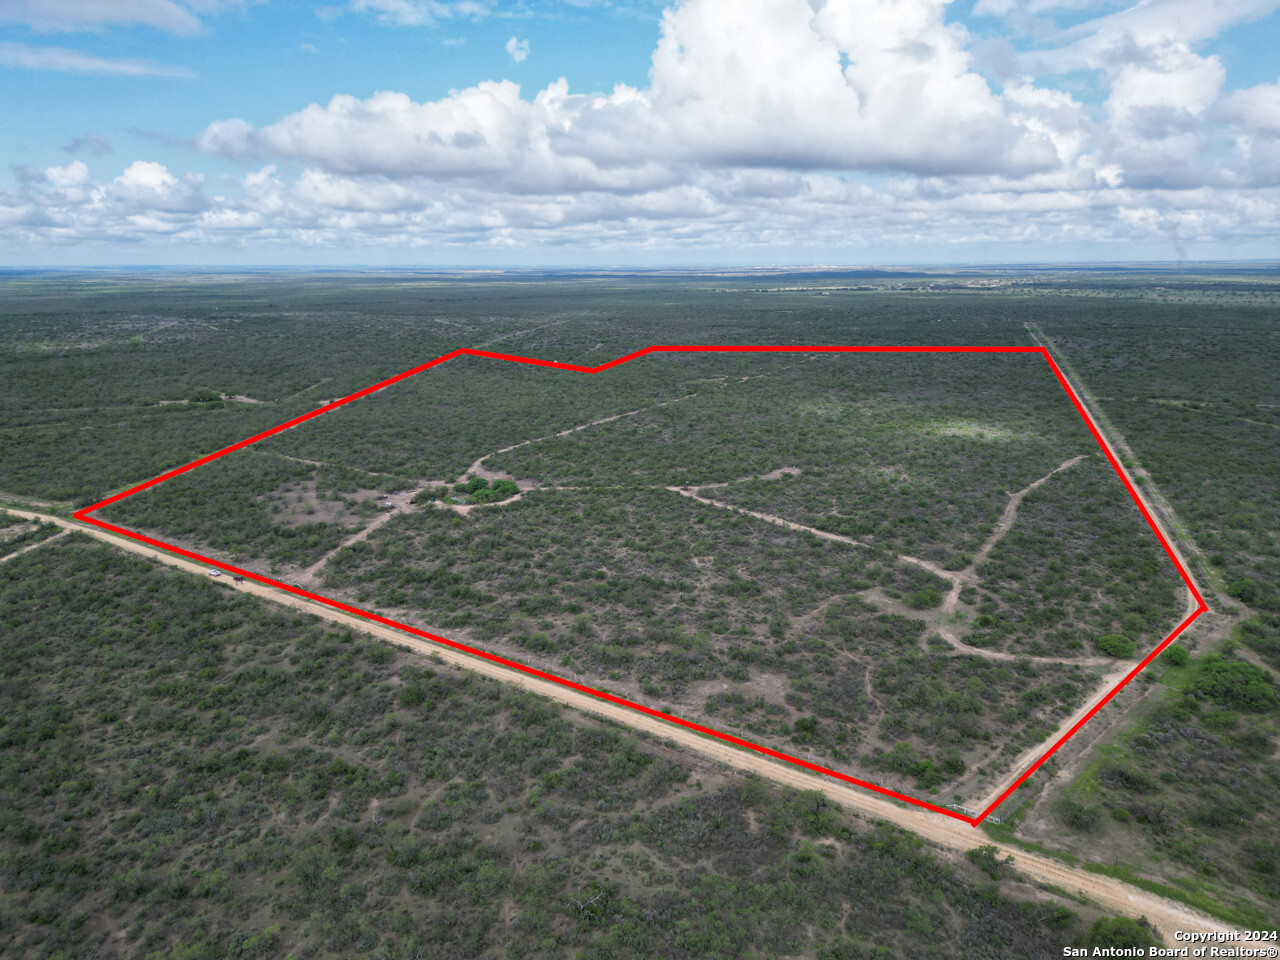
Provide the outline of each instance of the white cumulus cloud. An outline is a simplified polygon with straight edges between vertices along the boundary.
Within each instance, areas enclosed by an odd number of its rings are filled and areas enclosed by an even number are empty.
[[[664,11],[646,85],[578,94],[563,78],[532,91],[506,80],[486,80],[425,103],[393,89],[359,97],[343,93],[259,125],[234,117],[211,121],[194,141],[202,152],[244,162],[252,172],[213,187],[197,173],[180,174],[148,160],[125,165],[117,177],[96,182],[85,164],[21,170],[15,188],[0,194],[0,239],[12,246],[88,238],[287,249],[405,247],[433,250],[738,251],[812,250],[821,258],[831,251],[948,250],[961,260],[978,244],[1027,255],[1062,250],[1082,258],[1168,248],[1171,241],[1274,252],[1280,231],[1280,83],[1229,91],[1225,64],[1202,47],[1206,37],[1276,6],[1268,0],[1210,4],[1157,0],[1131,5],[1090,0],[982,0],[982,10],[1010,18],[1086,17],[1078,26],[1050,29],[1031,53],[1008,50],[1000,82],[989,82],[975,66],[967,29],[947,19],[947,0],[682,0]],[[406,27],[466,16],[502,15],[497,4],[394,0],[354,0],[348,7]],[[1097,78],[1097,97],[1052,81],[1083,69]],[[528,54],[527,42],[512,36],[506,50],[517,63]]]
[[[971,67],[963,30],[944,22],[944,0],[909,0],[887,5],[874,0],[832,0],[815,12],[806,0],[691,0],[665,13],[648,89],[619,86],[610,94],[571,94],[563,80],[526,99],[511,82],[485,82],[435,102],[419,103],[389,91],[362,100],[342,95],[257,129],[235,118],[210,125],[198,141],[204,150],[238,156],[290,157],[341,173],[416,174],[450,177],[527,171],[532,186],[547,181],[547,167],[559,167],[564,181],[616,177],[618,167],[646,171],[654,165],[759,166],[793,169],[901,170],[934,174],[1027,173],[1049,169],[1066,161],[1053,137],[993,91]],[[514,37],[507,50],[520,60],[527,49]]]
[[[510,37],[505,46],[506,51],[514,63],[521,63],[528,57],[530,50],[530,44],[528,40],[519,40],[514,35]]]

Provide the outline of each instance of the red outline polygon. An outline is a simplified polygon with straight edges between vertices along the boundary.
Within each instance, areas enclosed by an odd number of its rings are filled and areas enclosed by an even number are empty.
[[[1029,346],[752,346],[654,345],[594,367],[590,367],[462,347],[213,453],[116,494],[72,514],[77,520],[257,581],[366,620],[373,621],[526,674],[531,675],[735,745],[976,826],[984,820],[1034,772],[1208,608],[1184,566],[1161,531],[1114,454],[1046,348]],[[796,757],[468,645],[439,636],[373,613],[126,529],[88,516],[100,509],[201,466],[455,358],[467,355],[593,375],[650,354],[668,352],[949,353],[1009,353],[1040,354],[1047,363],[1150,527],[1199,606],[996,799],[974,817],[882,787]]]

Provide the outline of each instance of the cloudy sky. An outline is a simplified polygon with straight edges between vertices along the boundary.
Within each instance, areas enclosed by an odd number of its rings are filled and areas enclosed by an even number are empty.
[[[1280,258],[1280,0],[513,0],[0,0],[0,264],[664,265]]]

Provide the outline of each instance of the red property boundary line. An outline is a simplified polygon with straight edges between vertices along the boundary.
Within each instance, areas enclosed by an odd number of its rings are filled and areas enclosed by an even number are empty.
[[[1077,395],[1045,346],[738,346],[654,345],[593,367],[467,348],[458,349],[116,494],[73,514],[75,519],[125,537],[231,572],[344,612],[565,687],[772,758],[977,826],[983,821],[1144,668],[1208,609],[1190,576]],[[805,760],[453,640],[208,557],[91,517],[92,513],[288,429],[458,357],[473,356],[593,375],[653,353],[967,353],[1036,354],[1043,357],[1174,565],[1198,607],[995,800],[974,817],[844,774]]]

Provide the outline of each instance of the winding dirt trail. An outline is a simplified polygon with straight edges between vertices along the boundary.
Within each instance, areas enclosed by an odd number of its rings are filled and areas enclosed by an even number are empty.
[[[1009,495],[1010,499],[991,534],[980,548],[968,566],[960,571],[947,574],[953,584],[944,599],[942,609],[943,615],[950,615],[955,611],[963,585],[978,583],[977,567],[984,562],[999,541],[1009,533],[1016,521],[1018,510],[1025,496],[1039,487],[1060,471],[1073,467],[1084,459],[1083,454],[1065,461],[1052,471],[1016,493]],[[963,643],[944,626],[939,628],[939,633],[954,649],[993,660],[1018,660],[1018,656],[999,651],[989,651]],[[1033,657],[1033,662],[1061,663],[1062,659]],[[1095,663],[1107,662],[1095,659]]]
[[[779,480],[785,477],[799,477],[803,472],[800,468],[789,466],[777,468],[764,474],[741,477],[731,481],[714,482],[694,485],[694,489],[699,491],[707,489],[726,488],[734,484],[756,480],[767,481]]]
[[[951,587],[943,602],[943,615],[954,613],[962,586],[978,583],[976,566],[984,559],[999,540],[1008,533],[1016,519],[1017,510],[1025,495],[1038,487],[1059,471],[1072,467],[1084,459],[1082,455],[1068,460],[1023,490],[1013,495],[993,533],[984,544],[972,563],[962,571],[950,571],[935,563],[908,555],[897,555],[898,559],[919,567],[951,583]],[[808,533],[820,538],[865,548],[871,545],[848,537],[793,522],[778,516],[750,510],[702,496],[701,490],[728,484],[704,484],[685,487],[668,486],[663,488],[701,503],[745,515],[794,531]],[[939,625],[938,632],[955,651],[987,659],[1012,662],[1026,660],[1036,664],[1098,666],[1113,664],[1113,658],[1068,658],[1021,655],[971,646],[958,639],[945,626]]]
[[[698,396],[695,392],[684,396],[661,402],[645,407],[593,420],[558,432],[554,434],[526,440],[491,452],[482,456],[472,463],[463,474],[461,479],[472,477],[479,477],[490,480],[507,479],[515,479],[505,472],[491,470],[484,465],[489,458],[547,440],[567,436],[597,426],[642,413],[648,410],[667,406]],[[523,489],[533,489],[536,485],[529,481],[517,481]]]
[[[951,587],[944,599],[942,610],[944,616],[954,613],[964,583],[978,583],[977,567],[984,562],[994,548],[1011,530],[1016,521],[1018,510],[1025,496],[1042,485],[1056,474],[1077,465],[1085,458],[1083,454],[1065,461],[1052,471],[1016,493],[1010,495],[1010,500],[991,534],[978,551],[969,565],[955,574]],[[1001,651],[987,650],[964,643],[943,625],[937,631],[949,645],[957,651],[991,660],[1016,661],[1026,659],[1034,663],[1059,665],[1100,666],[1115,664],[1114,658],[1106,657],[1078,658],[1061,658],[1037,656],[1025,656]]]
[[[251,579],[237,585],[222,579],[223,587],[253,594],[268,601],[299,610],[491,678],[520,687],[586,713],[604,717],[740,771],[755,773],[774,782],[800,790],[820,792],[832,801],[869,818],[887,821],[917,834],[940,849],[962,853],[993,841],[984,833],[964,824],[786,764],[578,691],[310,601]],[[1032,879],[1087,896],[1108,911],[1133,916],[1143,915],[1155,924],[1170,945],[1175,930],[1205,932],[1226,931],[1227,926],[1181,905],[1106,876],[1094,874],[1041,855],[995,842],[1001,856],[1013,855],[1016,869]],[[52,522],[134,554],[144,556],[194,575],[206,577],[209,567],[79,522],[8,507],[9,512],[32,519]]]
[[[995,661],[1014,662],[1027,661],[1034,664],[1064,666],[1094,667],[1112,665],[1117,661],[1113,657],[1091,657],[1069,658],[1015,654],[1003,651],[985,649],[967,644],[957,638],[943,626],[939,626],[938,632],[956,652]]]

